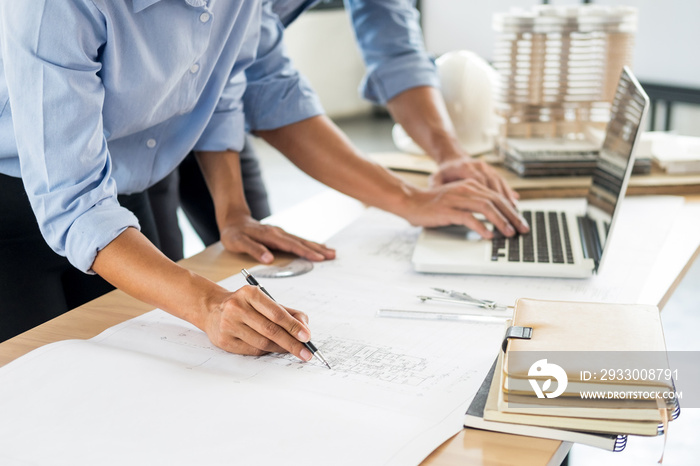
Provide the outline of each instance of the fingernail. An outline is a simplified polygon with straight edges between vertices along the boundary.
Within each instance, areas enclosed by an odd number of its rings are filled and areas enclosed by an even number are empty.
[[[313,356],[311,352],[308,349],[304,348],[300,353],[301,358],[305,361],[307,361],[307,362],[311,360]]]
[[[528,229],[528,231],[530,227],[528,223],[525,219],[525,218],[521,216],[519,219],[520,219],[522,226]]]
[[[310,339],[310,335],[306,330],[302,330],[298,332],[297,336],[300,341],[305,342],[309,341]]]
[[[273,261],[274,256],[271,253],[267,252],[261,256],[261,262],[265,263],[269,263]]]
[[[515,230],[514,229],[511,225],[507,225],[505,229],[505,233],[507,236],[511,236],[515,234]]]

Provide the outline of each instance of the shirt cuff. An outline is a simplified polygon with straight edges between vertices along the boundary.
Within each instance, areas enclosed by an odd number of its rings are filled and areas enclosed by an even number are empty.
[[[116,199],[110,199],[99,203],[76,219],[68,231],[66,239],[66,255],[70,263],[79,270],[89,274],[96,274],[92,269],[97,253],[105,247],[129,227],[134,227],[140,230],[140,226],[137,218],[133,213],[119,205]]]
[[[245,118],[239,110],[235,112],[217,112],[213,114],[207,126],[195,145],[194,150],[201,151],[222,151],[229,150],[240,151],[243,149],[245,136],[244,125]]]
[[[411,54],[392,59],[378,67],[366,76],[361,86],[361,91],[364,98],[374,103],[383,105],[397,95],[409,89],[422,86],[441,87],[434,62],[426,55]]]
[[[244,99],[244,109],[247,129],[251,131],[276,129],[291,124],[325,113],[320,101],[306,80],[298,74],[295,78],[257,84],[249,82]]]

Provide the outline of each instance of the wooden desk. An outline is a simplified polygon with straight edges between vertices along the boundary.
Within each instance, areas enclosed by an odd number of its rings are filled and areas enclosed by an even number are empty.
[[[572,444],[557,441],[480,431],[471,429],[464,429],[435,450],[422,464],[427,465],[499,465],[508,464],[531,465],[559,465],[569,450]],[[149,311],[153,308],[119,291],[114,291],[33,329],[0,344],[0,366],[5,364],[42,345],[66,339],[88,339],[117,324]],[[299,234],[318,239],[311,234],[317,230],[317,226],[307,222],[309,218],[324,219],[321,227],[327,230],[329,226],[342,220],[344,208],[338,208],[339,194],[328,193],[332,195],[310,200],[289,212],[272,218],[272,222]],[[228,253],[218,242],[199,254],[180,262],[183,266],[212,280],[218,281],[238,272],[243,267],[251,267],[256,263],[245,256]],[[678,277],[667,294],[669,296],[682,277]],[[289,258],[279,258],[280,262]],[[695,198],[700,202],[700,195]]]

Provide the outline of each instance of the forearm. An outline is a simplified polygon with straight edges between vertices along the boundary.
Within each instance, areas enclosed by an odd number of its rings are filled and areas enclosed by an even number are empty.
[[[256,133],[281,152],[303,171],[319,181],[341,192],[357,199],[369,205],[402,215],[407,202],[416,191],[415,187],[409,185],[386,169],[362,156],[335,124],[325,116],[318,116],[274,130],[260,131]]]
[[[291,235],[276,227],[262,224],[252,218],[244,193],[239,154],[232,151],[222,152],[197,152],[197,159],[214,202],[216,218],[222,244],[229,251],[248,254],[263,263],[271,263],[275,258],[269,248],[290,252],[313,261],[318,261],[335,258],[335,252],[325,246]]]
[[[196,152],[196,157],[213,200],[214,204],[217,223],[220,229],[225,225],[229,224],[242,215],[249,216],[250,212],[245,197],[241,172],[239,153],[232,151],[211,152],[205,151]]]
[[[313,356],[301,342],[309,341],[310,332],[305,323],[308,319],[303,313],[283,307],[269,298],[256,287],[245,286],[234,292],[230,292],[216,284],[183,268],[172,262],[161,253],[137,229],[129,228],[98,253],[92,269],[121,290],[139,299],[164,310],[193,324],[205,332],[215,345],[227,351],[242,354],[260,355],[272,351],[289,351],[306,362]]]
[[[215,299],[224,295],[227,291],[214,283],[183,268],[168,259],[136,229],[130,227],[98,253],[92,267],[94,271],[119,289],[136,298],[168,312],[191,323],[204,330],[207,311]]]
[[[433,158],[439,163],[457,159],[468,156],[460,145],[440,91],[433,87],[423,86],[410,89],[399,94],[387,102],[387,107],[393,119],[402,126],[408,135]]]

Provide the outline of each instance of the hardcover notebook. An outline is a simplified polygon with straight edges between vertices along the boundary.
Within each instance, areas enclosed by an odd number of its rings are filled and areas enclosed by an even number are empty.
[[[659,425],[678,416],[680,408],[675,397],[674,373],[669,366],[659,311],[655,306],[641,305],[571,302],[519,299],[515,304],[511,328],[521,330],[516,338],[507,338],[502,356],[502,369],[494,375],[499,387],[492,390],[484,416],[485,420],[530,424],[599,432],[653,435],[663,431]]]
[[[667,376],[670,372],[660,314],[656,306],[636,304],[616,304],[536,300],[520,298],[515,304],[512,321],[514,326],[533,328],[531,339],[512,339],[508,342],[503,369],[507,379],[504,387],[509,394],[521,392],[532,393],[532,388],[528,380],[532,378],[543,380],[547,377],[531,374],[531,361],[518,355],[537,351],[544,356],[572,352],[571,357],[561,354],[564,359],[560,363],[567,376],[568,384],[562,395],[577,394],[581,390],[651,390],[673,390],[672,380]],[[651,369],[663,371],[664,377],[650,377],[648,373]],[[647,369],[647,376],[640,372],[631,373],[635,370]],[[617,377],[617,369],[624,370],[622,377]]]
[[[477,429],[542,438],[578,443],[617,452],[625,448],[627,441],[627,435],[601,434],[550,428],[484,420],[484,412],[497,365],[497,361],[495,361],[466,412],[463,426]]]
[[[530,414],[506,412],[499,410],[499,399],[501,395],[504,375],[502,369],[503,358],[501,353],[491,388],[488,395],[484,412],[484,420],[489,421],[559,429],[592,433],[599,433],[615,435],[628,435],[657,436],[660,432],[659,428],[661,423],[657,420],[632,420],[615,418],[609,419],[559,416],[549,415],[547,408],[541,408],[540,414]],[[552,405],[556,405],[558,399],[551,399]]]

